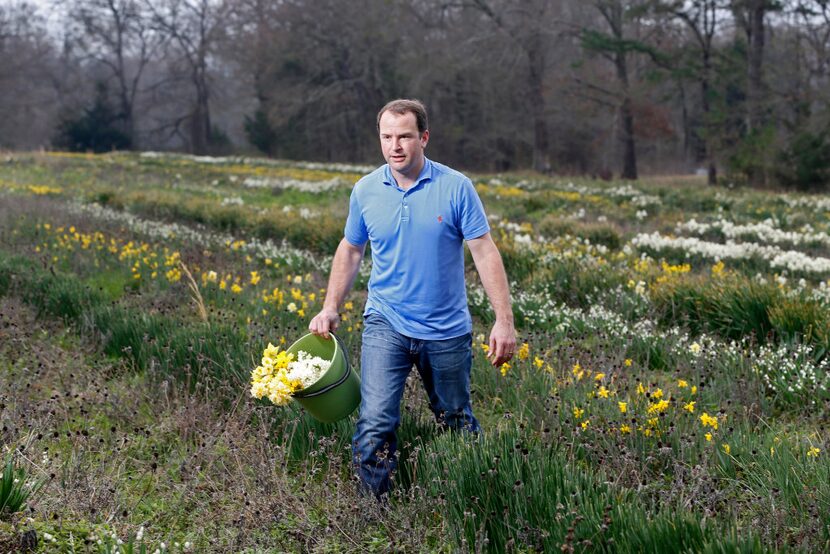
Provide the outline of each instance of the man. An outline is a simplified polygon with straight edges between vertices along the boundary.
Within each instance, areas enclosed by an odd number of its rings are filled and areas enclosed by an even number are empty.
[[[490,333],[488,356],[495,367],[512,359],[516,341],[507,280],[501,257],[492,239],[484,209],[469,177],[424,157],[429,137],[426,109],[420,101],[399,99],[389,103],[378,112],[377,123],[381,149],[387,164],[362,178],[353,188],[344,238],[336,250],[323,309],[310,321],[309,330],[325,337],[339,325],[338,310],[352,285],[362,259],[366,243],[371,242],[373,264],[365,310],[361,360],[361,404],[353,445],[353,460],[363,486],[379,497],[389,490],[391,473],[395,468],[396,436],[405,381],[413,365],[417,366],[438,424],[453,429],[478,433],[479,427],[470,404],[470,372],[472,360],[471,322],[464,280],[464,241],[468,246],[497,318]]]

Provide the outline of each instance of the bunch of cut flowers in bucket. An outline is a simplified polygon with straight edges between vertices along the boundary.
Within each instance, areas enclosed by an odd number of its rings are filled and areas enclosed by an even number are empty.
[[[261,364],[254,369],[251,374],[251,395],[255,398],[260,399],[266,397],[275,405],[286,405],[291,399],[294,393],[301,391],[315,383],[330,368],[331,362],[303,351],[297,352],[297,356],[269,343],[263,354]]]

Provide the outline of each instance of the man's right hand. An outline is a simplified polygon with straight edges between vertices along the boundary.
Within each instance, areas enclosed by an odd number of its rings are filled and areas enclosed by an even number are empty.
[[[340,318],[339,314],[336,310],[328,308],[323,308],[311,321],[309,325],[309,330],[316,335],[329,339],[329,333],[337,330],[340,322]]]

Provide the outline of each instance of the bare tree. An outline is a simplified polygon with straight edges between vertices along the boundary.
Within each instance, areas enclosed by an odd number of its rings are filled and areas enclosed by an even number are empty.
[[[738,26],[744,31],[747,43],[746,66],[746,107],[744,113],[744,121],[746,134],[744,140],[756,141],[767,123],[768,93],[764,80],[764,53],[766,41],[766,17],[770,12],[780,9],[780,3],[775,0],[732,0],[731,8]],[[757,159],[757,163],[748,163],[745,170],[750,184],[761,185],[766,182],[767,176],[761,159]],[[755,148],[751,158],[764,158],[763,148]]]
[[[632,91],[631,65],[628,54],[637,53],[647,54],[653,58],[659,58],[659,52],[645,41],[636,36],[629,36],[630,23],[647,12],[646,3],[635,0],[593,0],[592,5],[601,17],[602,24],[597,28],[587,28],[582,30],[582,42],[586,50],[597,53],[613,65],[616,79],[618,104],[617,108],[619,123],[618,130],[620,143],[622,144],[622,164],[621,177],[625,179],[638,179],[636,140]],[[615,94],[600,84],[593,84],[592,87],[607,94]]]
[[[541,172],[551,171],[548,122],[548,99],[545,88],[549,64],[550,38],[556,36],[556,14],[555,4],[544,0],[520,1],[472,0],[468,5],[480,11],[519,48],[525,59],[527,70],[524,91],[528,113],[532,122],[533,136],[533,168]]]
[[[798,91],[802,96],[799,105],[803,107],[798,111],[795,126],[800,127],[809,123],[811,115],[814,111],[830,112],[830,50],[830,0],[796,0],[793,10],[796,19],[797,39],[807,45],[799,48],[797,60],[799,64],[797,76],[801,85]]]
[[[668,2],[657,2],[658,11],[667,13],[683,23],[690,32],[698,54],[699,66],[692,69],[700,89],[702,118],[702,133],[699,133],[702,144],[701,156],[707,166],[708,184],[717,183],[717,170],[713,154],[711,119],[711,84],[713,76],[713,59],[716,53],[715,39],[720,28],[724,11],[728,6],[723,0],[702,0],[690,3],[683,0],[672,0]]]
[[[149,14],[138,0],[73,0],[69,5],[68,15],[71,23],[75,26],[73,39],[86,55],[108,71],[111,82],[115,82],[115,93],[119,110],[118,117],[123,123],[123,131],[129,138],[132,144],[136,144],[135,121],[135,107],[142,76],[147,65],[156,54],[163,38],[151,29]]]
[[[44,21],[33,4],[26,2],[11,2],[0,6],[0,146],[5,147],[29,148],[43,145],[48,142],[48,135],[54,130],[54,118],[57,111],[53,84],[56,55],[48,36]]]
[[[205,154],[209,150],[212,130],[210,112],[211,84],[209,64],[222,35],[226,16],[229,11],[229,3],[224,0],[167,0],[163,3],[152,0],[143,0],[152,17],[154,29],[169,38],[171,60],[173,72],[184,71],[192,87],[193,95],[190,112],[174,119],[171,125],[174,131],[178,131],[181,124],[188,124],[190,148],[194,153]]]
[[[279,40],[282,33],[283,13],[284,3],[271,0],[239,0],[231,4],[228,14],[228,24],[223,49],[225,53],[240,65],[252,81],[255,96],[262,105],[266,104],[270,95],[269,73],[273,71],[274,60],[278,58]]]
[[[777,4],[770,0],[732,0],[732,9],[736,19],[740,26],[745,32],[748,46],[747,55],[747,95],[746,126],[749,133],[763,126],[764,114],[763,115],[765,92],[763,77],[763,59],[766,34],[765,17],[769,11],[776,8]]]

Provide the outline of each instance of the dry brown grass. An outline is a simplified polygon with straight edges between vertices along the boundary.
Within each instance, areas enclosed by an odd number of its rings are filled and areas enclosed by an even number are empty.
[[[0,360],[0,418],[3,444],[21,448],[20,458],[30,472],[48,481],[31,505],[30,521],[18,517],[19,532],[34,528],[61,537],[70,529],[96,529],[106,524],[126,539],[144,525],[146,543],[192,541],[195,551],[234,552],[250,549],[297,552],[323,551],[362,552],[373,547],[379,551],[423,551],[434,532],[416,528],[425,512],[423,505],[400,503],[395,510],[380,510],[374,501],[359,497],[337,440],[320,436],[310,457],[301,461],[291,458],[286,435],[274,435],[267,408],[254,405],[242,390],[230,408],[201,389],[193,393],[160,375],[137,375],[122,363],[102,360],[60,325],[38,320],[24,304],[4,297],[0,301]]]

